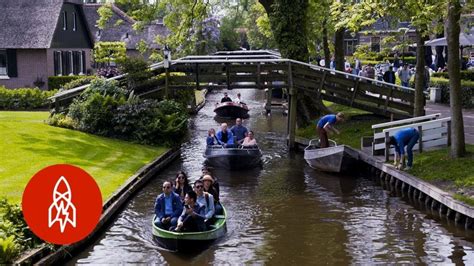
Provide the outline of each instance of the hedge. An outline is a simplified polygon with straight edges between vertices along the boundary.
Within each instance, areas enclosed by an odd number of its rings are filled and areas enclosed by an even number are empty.
[[[52,76],[48,77],[48,86],[49,90],[54,90],[61,89],[63,86],[64,85],[74,80],[81,79],[82,79],[87,76]]]
[[[474,71],[461,71],[461,80],[472,81],[474,81]],[[449,79],[449,75],[448,72],[436,72],[438,73],[433,73],[433,77],[438,77],[442,78]]]
[[[58,91],[45,91],[38,88],[30,88],[8,89],[0,86],[0,109],[5,110],[30,110],[42,108],[48,106],[49,102],[48,98],[54,95]]]
[[[462,106],[465,108],[474,108],[474,81],[461,80],[462,94]],[[434,87],[441,88],[441,103],[449,103],[450,96],[449,87],[449,80],[443,78],[431,77],[430,82],[430,87]]]

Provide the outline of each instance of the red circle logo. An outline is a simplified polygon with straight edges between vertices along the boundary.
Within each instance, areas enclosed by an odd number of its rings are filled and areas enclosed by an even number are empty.
[[[22,209],[25,220],[32,232],[45,241],[56,244],[70,244],[81,240],[91,233],[96,226],[100,218],[102,211],[102,198],[100,190],[94,179],[85,171],[75,166],[64,164],[59,164],[46,167],[35,174],[28,183],[24,191],[22,199]]]

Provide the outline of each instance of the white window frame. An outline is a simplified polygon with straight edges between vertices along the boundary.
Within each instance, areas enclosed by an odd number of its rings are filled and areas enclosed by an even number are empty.
[[[84,69],[83,69],[84,67],[82,61],[83,63],[83,55],[82,51],[79,51],[79,62],[80,68],[79,66],[80,72],[79,70],[79,75],[84,75]]]
[[[70,65],[69,64],[70,71],[69,76],[73,76],[74,74],[74,64],[73,55],[73,51],[68,51],[70,58],[70,63],[69,61]]]
[[[67,29],[67,12],[65,11],[63,11],[63,31],[66,31]]]
[[[9,79],[8,72],[8,59],[6,49],[0,49],[0,52],[4,52],[5,56],[5,63],[6,61],[5,68],[5,74],[0,74],[0,79]]]
[[[62,76],[63,75],[62,62],[62,56],[61,51],[56,51],[59,52],[59,71],[58,76]]]
[[[77,29],[77,23],[76,18],[77,20],[76,12],[71,13],[73,14],[73,31],[76,31]]]

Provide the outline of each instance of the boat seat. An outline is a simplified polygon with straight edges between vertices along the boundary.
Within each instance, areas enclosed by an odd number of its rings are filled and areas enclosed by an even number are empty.
[[[214,215],[214,218],[217,219],[223,219],[226,217],[223,215]]]

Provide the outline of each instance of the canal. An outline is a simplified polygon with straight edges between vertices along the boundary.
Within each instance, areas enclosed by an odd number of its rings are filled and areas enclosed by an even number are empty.
[[[213,92],[207,95],[208,103],[192,120],[190,126],[191,131],[189,141],[182,145],[181,158],[170,165],[135,196],[117,216],[108,229],[87,249],[74,258],[69,263],[109,263],[113,264],[136,263],[168,264],[175,265],[192,263],[197,265],[212,264],[350,264],[385,263],[435,263],[474,264],[474,234],[438,218],[426,211],[410,204],[408,200],[393,196],[366,177],[332,176],[315,171],[305,164],[302,154],[288,153],[286,145],[286,120],[281,111],[275,110],[270,118],[264,115],[264,93],[253,90],[232,90],[228,95],[234,98],[238,91],[251,109],[250,118],[244,121],[244,125],[255,132],[257,140],[263,152],[264,168],[248,171],[230,172],[222,170],[213,171],[220,183],[222,201],[229,213],[226,237],[201,253],[192,256],[174,253],[160,249],[153,239],[151,225],[155,198],[161,191],[162,181],[172,179],[178,170],[185,170],[192,180],[198,179],[204,159],[205,139],[209,127],[217,128],[220,121],[215,120],[213,111],[214,105],[221,97],[222,92]]]

